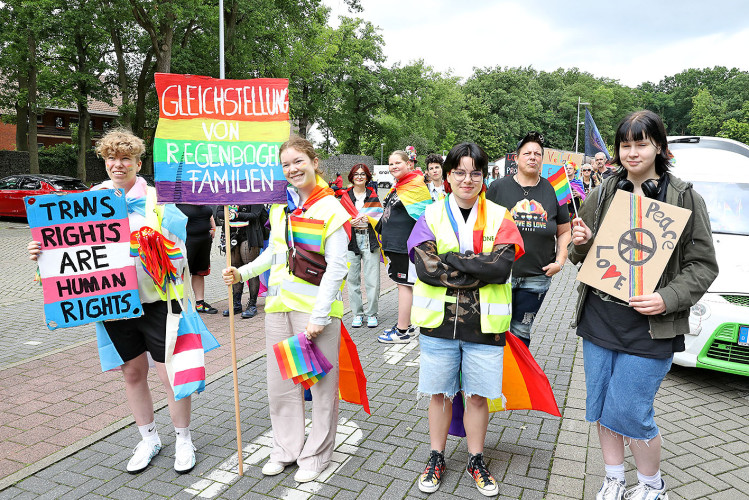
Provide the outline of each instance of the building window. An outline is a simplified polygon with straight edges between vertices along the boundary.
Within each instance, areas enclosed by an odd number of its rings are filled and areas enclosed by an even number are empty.
[[[102,130],[106,132],[110,127],[110,122],[108,121],[104,121],[102,124]]]
[[[37,124],[38,126],[42,126],[44,125],[43,120],[43,114],[37,114],[36,121],[37,119]]]
[[[60,116],[56,116],[58,117],[55,117],[55,124],[56,128],[61,129],[65,128],[64,127],[64,118]]]

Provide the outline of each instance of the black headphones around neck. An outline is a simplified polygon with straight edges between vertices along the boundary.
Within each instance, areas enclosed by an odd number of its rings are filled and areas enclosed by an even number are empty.
[[[663,179],[665,174],[662,174],[657,181],[650,179],[644,181],[641,185],[642,192],[647,197],[653,199],[657,199],[660,194],[663,184]],[[616,188],[629,192],[633,192],[634,186],[632,182],[625,177],[617,181]]]

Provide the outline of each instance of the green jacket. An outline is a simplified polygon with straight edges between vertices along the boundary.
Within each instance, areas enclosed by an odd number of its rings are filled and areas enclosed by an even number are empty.
[[[692,213],[680,238],[668,262],[655,291],[661,295],[667,310],[659,315],[648,316],[651,338],[656,339],[665,339],[688,333],[690,328],[688,321],[690,307],[700,299],[718,275],[718,266],[713,245],[709,216],[704,200],[693,188],[692,184],[684,181],[669,173],[669,182],[666,194],[666,203],[689,209]],[[589,194],[580,211],[580,216],[593,232],[593,238],[584,245],[569,244],[569,259],[575,264],[583,261],[592,245],[595,236],[612,200],[620,177],[616,175],[606,179]],[[579,294],[573,328],[579,323],[584,302],[590,287],[580,282],[578,289]],[[604,300],[613,300],[609,295],[602,294]]]

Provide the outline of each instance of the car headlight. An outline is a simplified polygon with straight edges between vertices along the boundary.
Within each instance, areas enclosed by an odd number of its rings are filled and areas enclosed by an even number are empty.
[[[699,302],[691,307],[690,310],[689,322],[690,328],[689,335],[700,335],[702,328],[702,322],[710,317],[710,310],[708,305],[702,302]]]

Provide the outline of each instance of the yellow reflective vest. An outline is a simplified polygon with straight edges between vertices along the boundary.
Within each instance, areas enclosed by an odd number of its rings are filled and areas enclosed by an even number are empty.
[[[319,286],[312,285],[306,281],[291,274],[288,268],[288,247],[286,239],[287,221],[285,210],[286,205],[277,204],[272,206],[269,216],[271,226],[270,245],[274,250],[270,271],[265,307],[265,312],[282,312],[295,311],[311,313],[314,309],[319,290]],[[326,236],[339,228],[351,218],[337,199],[333,196],[326,196],[315,203],[300,216],[306,218],[324,220],[323,249]],[[345,285],[344,279],[337,295],[331,306],[330,317],[342,318],[343,313],[342,291]]]
[[[502,284],[487,284],[479,289],[481,332],[487,334],[505,333],[509,328],[511,316],[511,286],[509,282]],[[413,324],[427,328],[436,328],[443,323],[446,303],[455,303],[457,298],[447,294],[447,288],[429,285],[417,279],[413,292],[413,303],[411,313],[411,320]],[[427,208],[424,215],[426,223],[436,238],[437,251],[440,255],[450,252],[460,252],[460,244],[447,216],[448,204],[448,197],[434,203]],[[487,219],[483,234],[482,254],[491,252],[494,245],[494,240],[505,216],[506,209],[488,200],[486,201]]]

